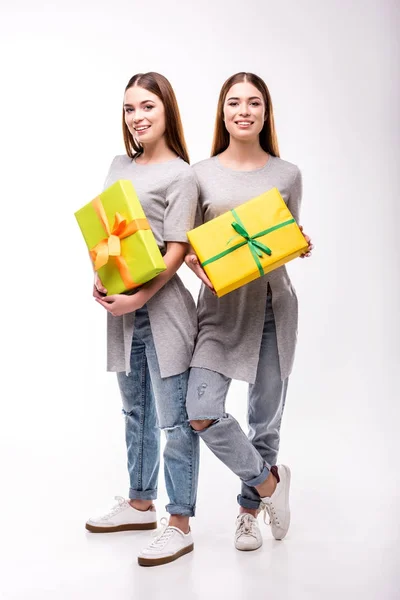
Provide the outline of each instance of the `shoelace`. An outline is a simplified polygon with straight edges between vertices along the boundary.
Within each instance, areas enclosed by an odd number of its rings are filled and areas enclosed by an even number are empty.
[[[261,504],[260,510],[262,510],[264,514],[263,516],[264,520],[264,523],[268,525],[273,524],[279,527],[280,525],[279,518],[274,505],[270,499],[268,499],[265,503],[264,500]],[[266,517],[267,513],[269,517],[269,521],[267,524]]]
[[[128,502],[124,498],[119,496],[115,496],[114,500],[117,500],[117,504],[113,506],[111,510],[107,514],[102,516],[100,520],[107,520],[109,519],[120,512],[124,509],[125,509]]]
[[[255,529],[255,522],[251,519],[251,515],[247,514],[246,514],[240,518],[240,520],[238,528],[238,534],[240,535],[244,534],[245,535],[250,535],[256,538],[257,537]]]
[[[169,526],[167,518],[164,517],[160,519],[160,524],[162,527],[158,529],[154,534],[155,538],[148,546],[149,549],[162,549],[166,544],[175,531],[171,528]]]

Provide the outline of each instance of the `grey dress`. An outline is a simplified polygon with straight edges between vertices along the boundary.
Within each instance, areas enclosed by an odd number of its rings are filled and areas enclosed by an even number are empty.
[[[194,173],[189,165],[180,158],[157,164],[145,165],[138,165],[126,155],[114,157],[105,184],[106,188],[121,178],[131,180],[133,184],[162,254],[166,254],[166,242],[188,242],[186,232],[193,227],[195,218],[198,195],[198,188]],[[194,300],[177,274],[146,303],[162,378],[179,374],[187,370],[190,364],[197,332],[197,318]],[[135,313],[130,313],[120,317],[114,317],[108,313],[107,332],[107,370],[130,373],[130,359]]]
[[[271,288],[273,308],[276,326],[280,368],[282,381],[288,377],[292,369],[297,338],[298,309],[297,296],[284,266],[218,299],[203,285],[201,289],[198,302],[199,332],[191,366],[213,370],[233,379],[243,380],[250,383],[255,382],[264,322],[268,284]],[[298,223],[302,191],[301,174],[297,166],[278,158],[271,156],[264,167],[250,171],[237,171],[223,166],[217,156],[197,163],[192,167],[196,174],[200,188],[199,206],[202,218],[205,222],[276,186]]]

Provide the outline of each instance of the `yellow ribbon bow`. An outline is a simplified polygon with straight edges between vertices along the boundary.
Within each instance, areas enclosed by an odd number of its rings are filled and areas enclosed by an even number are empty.
[[[108,236],[99,242],[89,251],[96,271],[107,264],[110,256],[115,257],[115,263],[127,290],[141,285],[134,282],[129,271],[125,258],[121,254],[121,240],[135,233],[140,230],[149,230],[150,226],[146,218],[133,220],[128,223],[126,219],[120,213],[116,213],[113,227],[111,229],[103,206],[99,196],[92,201],[92,203],[95,211],[107,235]]]

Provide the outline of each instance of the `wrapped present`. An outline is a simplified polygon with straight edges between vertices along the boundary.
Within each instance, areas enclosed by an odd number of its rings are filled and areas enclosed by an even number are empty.
[[[167,268],[164,261],[131,181],[125,180],[119,180],[75,213],[75,215],[89,251],[94,267],[109,295],[126,292],[135,288],[150,280]]]
[[[188,232],[188,238],[217,294],[220,297],[258,278],[306,252],[308,244],[276,187]]]

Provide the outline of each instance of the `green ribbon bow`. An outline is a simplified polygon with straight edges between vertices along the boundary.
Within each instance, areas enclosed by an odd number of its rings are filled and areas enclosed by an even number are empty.
[[[231,225],[233,229],[245,240],[207,260],[202,263],[203,267],[222,258],[241,247],[247,244],[259,270],[260,276],[264,276],[264,270],[260,262],[259,258],[262,258],[263,254],[270,256],[272,255],[272,250],[267,246],[263,244],[256,239],[295,222],[293,218],[282,223],[260,232],[251,236],[250,235],[235,210],[231,210],[235,220]],[[232,238],[226,243],[228,244],[235,238]]]

